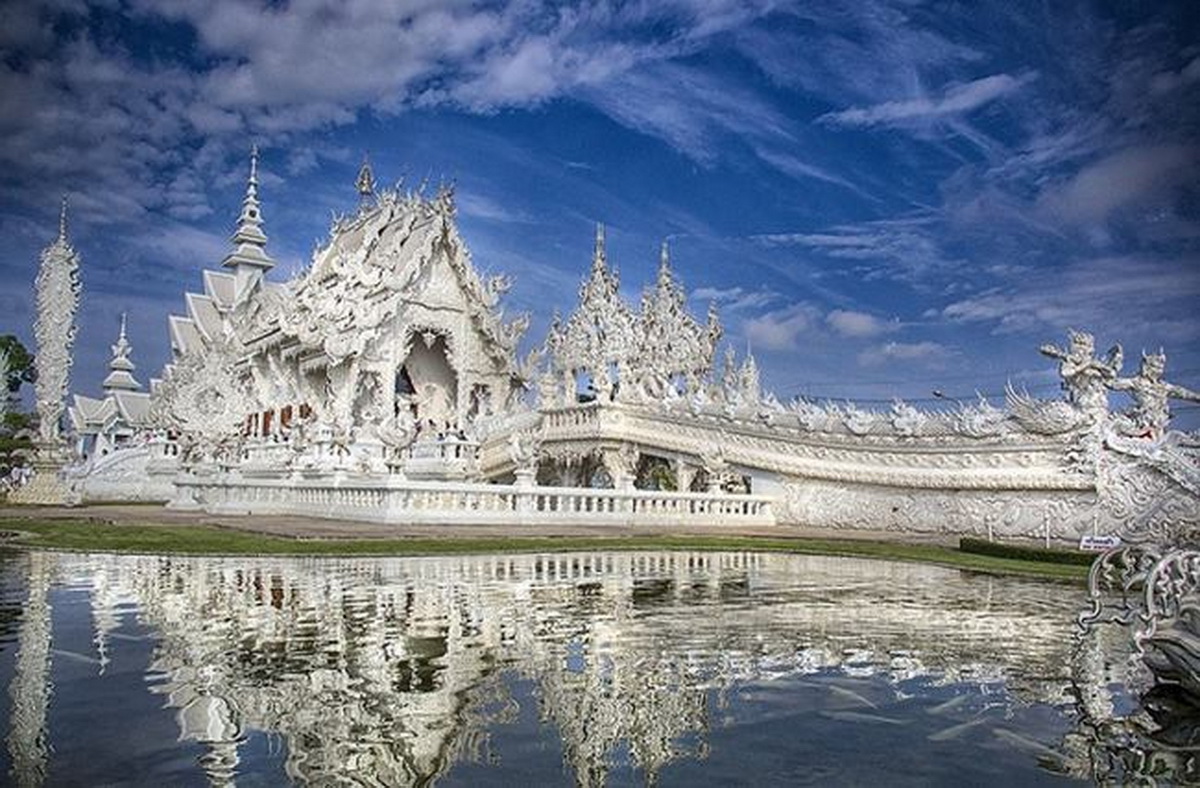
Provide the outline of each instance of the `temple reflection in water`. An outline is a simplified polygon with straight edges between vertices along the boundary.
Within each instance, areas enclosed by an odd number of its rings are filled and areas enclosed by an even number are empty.
[[[488,762],[491,730],[522,713],[512,682],[528,682],[540,723],[557,731],[565,767],[580,785],[604,784],[617,752],[650,780],[670,761],[704,758],[733,687],[818,674],[880,679],[897,694],[913,679],[1004,686],[1003,703],[1067,703],[1072,610],[1078,604],[1076,588],[967,575],[941,568],[847,559],[736,553],[589,553],[406,559],[228,559],[137,556],[69,556],[33,552],[8,557],[7,573],[18,563],[28,582],[12,677],[8,749],[13,774],[21,784],[40,784],[46,772],[52,643],[51,585],[87,594],[96,674],[110,670],[117,630],[132,616],[155,641],[144,680],[174,714],[179,740],[201,746],[200,761],[211,784],[229,784],[236,778],[250,731],[266,733],[276,749],[285,748],[284,771],[296,783],[320,785],[364,779],[385,786],[428,783],[462,762]],[[1084,769],[1085,754],[1059,753],[1062,770]]]

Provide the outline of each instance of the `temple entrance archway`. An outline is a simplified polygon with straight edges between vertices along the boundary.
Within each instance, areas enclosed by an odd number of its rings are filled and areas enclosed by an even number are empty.
[[[418,332],[414,334],[410,352],[398,371],[396,387],[399,402],[401,387],[411,388],[408,400],[415,409],[415,417],[422,427],[443,430],[456,427],[458,422],[458,375],[450,363],[446,337],[442,334],[427,332]]]

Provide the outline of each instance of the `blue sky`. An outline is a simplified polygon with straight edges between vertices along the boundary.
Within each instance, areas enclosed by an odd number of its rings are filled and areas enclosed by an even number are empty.
[[[1186,2],[733,2],[690,0],[632,3],[325,2],[6,0],[0,11],[0,330],[29,338],[37,252],[55,236],[59,196],[71,195],[71,238],[84,257],[84,291],[73,389],[96,394],[122,311],[127,310],[140,378],[155,374],[168,357],[166,318],[228,250],[252,142],[262,147],[264,215],[279,280],[302,267],[335,213],[355,207],[354,174],[367,153],[381,183],[455,182],[463,232],[481,269],[514,277],[506,309],[534,313],[529,339],[540,343],[552,308],[569,311],[588,265],[595,222],[608,225],[609,255],[631,300],[650,281],[664,237],[698,315],[716,300],[732,346],[755,354],[775,393],[872,400],[1000,394],[1009,378],[1046,397],[1055,392],[1054,366],[1035,351],[1073,327],[1094,331],[1099,347],[1124,342],[1131,373],[1141,348],[1168,350],[1168,378],[1200,389],[1200,10]]]

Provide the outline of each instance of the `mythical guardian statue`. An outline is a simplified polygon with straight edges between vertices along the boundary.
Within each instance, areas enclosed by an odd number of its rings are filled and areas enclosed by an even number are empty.
[[[1059,371],[1068,400],[1082,411],[1085,416],[1093,422],[1102,419],[1107,411],[1107,396],[1106,385],[1117,377],[1123,362],[1123,352],[1120,345],[1114,345],[1103,359],[1096,356],[1094,338],[1091,333],[1070,329],[1068,346],[1066,350],[1050,344],[1042,345],[1039,352],[1060,361]]]
[[[1139,373],[1131,378],[1114,377],[1108,384],[1110,389],[1128,392],[1134,401],[1134,407],[1117,418],[1115,426],[1121,434],[1133,437],[1160,438],[1165,434],[1170,420],[1169,399],[1177,399],[1200,402],[1200,393],[1163,380],[1166,362],[1166,355],[1161,351],[1150,355],[1143,352]]]

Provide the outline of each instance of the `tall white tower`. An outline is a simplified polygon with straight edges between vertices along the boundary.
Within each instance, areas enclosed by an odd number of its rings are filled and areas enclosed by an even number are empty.
[[[9,501],[17,503],[60,504],[69,503],[69,490],[59,477],[62,468],[71,457],[63,438],[60,425],[72,362],[72,347],[76,331],[75,318],[80,296],[80,257],[67,238],[67,201],[64,195],[61,209],[58,238],[41,253],[39,271],[35,281],[36,301],[36,316],[34,325],[36,382],[35,387],[39,431],[33,463],[35,474],[29,483],[10,493]]]

